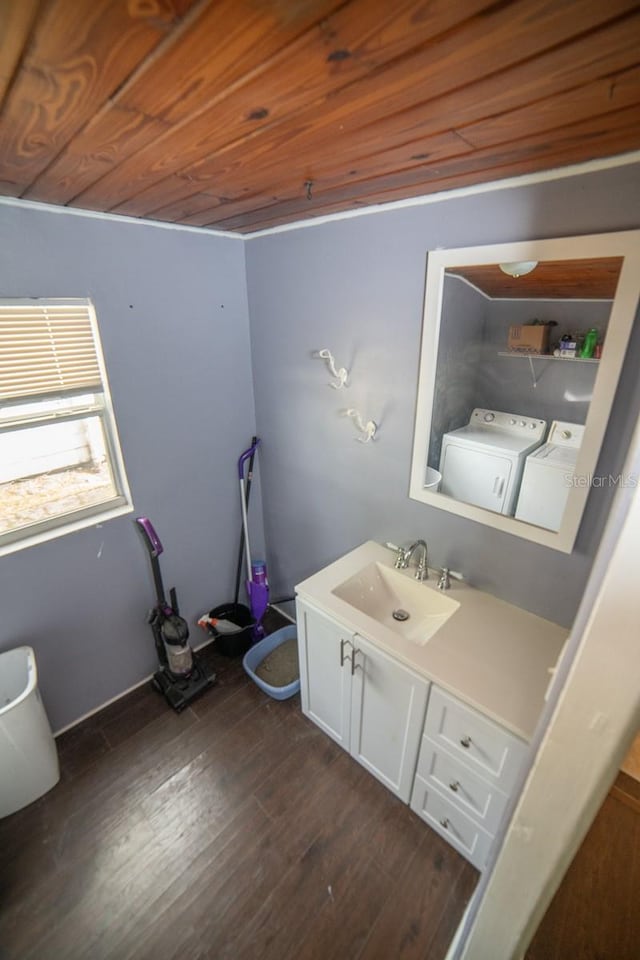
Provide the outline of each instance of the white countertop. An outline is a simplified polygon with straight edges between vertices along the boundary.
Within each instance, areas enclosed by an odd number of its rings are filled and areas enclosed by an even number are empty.
[[[364,637],[421,675],[447,690],[526,740],[531,738],[542,709],[546,690],[568,633],[567,629],[451,578],[451,588],[444,595],[459,601],[460,606],[440,629],[422,646],[413,643],[364,614],[331,591],[369,563],[376,562],[393,569],[395,557],[392,551],[373,541],[368,541],[295,587],[299,597],[339,620],[347,629]],[[436,590],[438,572],[430,572],[430,578],[421,585],[426,590]],[[401,574],[412,579],[416,570],[413,566]]]

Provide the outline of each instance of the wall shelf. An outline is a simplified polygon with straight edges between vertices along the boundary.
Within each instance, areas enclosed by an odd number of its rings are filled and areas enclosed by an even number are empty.
[[[516,359],[526,359],[537,360],[535,359],[567,362],[598,363],[600,358],[581,358],[579,357],[567,358],[550,354],[522,353],[502,351],[498,352],[498,356]]]
[[[532,381],[533,388],[536,388],[544,371],[537,376],[534,366],[533,360],[556,361],[560,361],[566,363],[576,362],[583,363],[598,363],[600,358],[583,358],[577,357],[567,358],[550,354],[522,353],[507,351],[500,351],[497,356],[513,359],[521,359],[528,360]]]

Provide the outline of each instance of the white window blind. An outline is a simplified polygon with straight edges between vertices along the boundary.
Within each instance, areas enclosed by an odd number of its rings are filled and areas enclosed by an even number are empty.
[[[35,301],[18,303],[0,303],[0,401],[16,401],[34,397],[66,394],[70,391],[88,389],[94,391],[102,389],[102,380],[97,353],[91,314],[88,303],[68,301]]]

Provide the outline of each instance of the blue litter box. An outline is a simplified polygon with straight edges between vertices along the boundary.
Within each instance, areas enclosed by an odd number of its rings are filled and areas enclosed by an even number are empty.
[[[248,650],[243,659],[243,666],[245,671],[259,688],[276,700],[285,700],[296,694],[300,689],[300,681],[299,677],[291,683],[285,686],[275,687],[267,683],[254,672],[266,656],[283,643],[288,640],[297,638],[297,627],[293,625],[281,629],[263,639]]]

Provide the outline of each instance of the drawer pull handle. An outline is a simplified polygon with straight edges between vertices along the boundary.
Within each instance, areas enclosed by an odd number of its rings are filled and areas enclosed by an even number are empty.
[[[471,746],[472,740],[470,736],[466,736],[460,739],[460,743],[463,748],[467,749]]]
[[[449,826],[449,820],[448,818],[444,818],[439,821],[441,826],[446,830]]]
[[[460,785],[458,781],[454,781],[449,784],[450,789],[454,792],[458,792]]]

